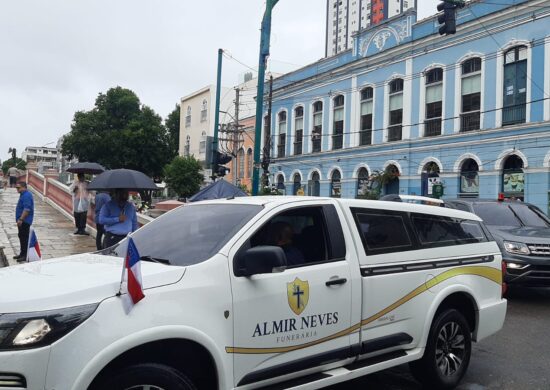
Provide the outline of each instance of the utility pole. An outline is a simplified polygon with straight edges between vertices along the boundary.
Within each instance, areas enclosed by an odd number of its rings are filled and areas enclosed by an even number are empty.
[[[271,149],[271,131],[272,109],[273,85],[273,77],[274,76],[270,75],[270,85],[268,101],[268,109],[267,120],[265,124],[264,144],[262,166],[263,170],[262,181],[262,188],[269,186],[269,169]]]
[[[241,163],[237,161],[238,151],[237,149],[239,144],[239,122],[240,100],[240,90],[238,87],[234,89],[236,93],[235,104],[234,126],[233,141],[233,148],[234,153],[233,166],[233,184],[237,186],[238,178],[238,164]]]
[[[259,57],[258,82],[256,100],[256,112],[255,135],[254,158],[253,174],[252,193],[253,196],[257,196],[259,187],[260,150],[261,142],[261,132],[263,120],[263,110],[264,90],[266,63],[270,53],[270,41],[271,29],[272,11],[279,0],[266,0],[266,8],[262,22],[260,50]]]
[[[223,49],[219,49],[218,52],[217,84],[216,89],[216,97],[214,119],[214,138],[212,144],[212,156],[210,156],[210,166],[212,170],[212,177],[215,178],[218,165],[218,147],[219,125],[219,115],[220,107],[221,89],[222,71]]]

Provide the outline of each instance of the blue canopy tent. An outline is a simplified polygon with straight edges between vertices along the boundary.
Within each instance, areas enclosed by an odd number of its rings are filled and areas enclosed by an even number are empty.
[[[189,202],[193,202],[207,200],[219,199],[233,197],[239,197],[248,196],[248,194],[239,188],[228,182],[224,180],[219,180],[209,185],[188,199]]]

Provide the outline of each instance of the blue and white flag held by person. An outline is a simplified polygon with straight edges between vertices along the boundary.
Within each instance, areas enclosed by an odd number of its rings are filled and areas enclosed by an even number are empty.
[[[142,300],[145,296],[143,292],[143,288],[141,272],[141,262],[138,250],[131,236],[128,240],[127,254],[125,258],[122,278],[121,293],[126,293],[126,295],[122,295],[124,308],[127,314],[129,313],[135,304]]]
[[[33,262],[42,260],[40,248],[37,237],[35,231],[31,228],[28,244],[26,261],[29,262]]]

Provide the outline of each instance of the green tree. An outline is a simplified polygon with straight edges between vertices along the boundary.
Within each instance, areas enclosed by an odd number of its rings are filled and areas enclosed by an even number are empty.
[[[18,169],[21,170],[26,170],[26,162],[20,158],[16,158],[15,164],[13,158],[9,158],[11,159],[5,160],[2,164],[2,168],[1,168],[5,176],[7,173],[8,169],[14,166]]]
[[[168,133],[169,142],[171,153],[172,158],[178,155],[179,149],[180,122],[180,106],[181,105],[177,104],[172,112],[168,116],[165,121],[165,125]]]
[[[66,134],[62,143],[63,154],[71,157],[76,157],[81,161],[91,161],[100,163],[109,169],[125,168],[138,170],[152,177],[162,177],[164,165],[170,162],[173,156],[170,149],[169,137],[160,117],[150,108],[142,104],[134,92],[120,87],[108,89],[105,94],[100,93],[96,100],[94,109],[87,111],[80,111],[75,113],[70,133]]]
[[[199,191],[201,183],[203,182],[204,178],[203,174],[201,174],[202,167],[199,161],[192,156],[188,157],[182,157],[178,156],[173,159],[171,163],[166,166],[164,170],[165,180],[169,188],[173,190],[181,197],[187,198],[193,195]]]

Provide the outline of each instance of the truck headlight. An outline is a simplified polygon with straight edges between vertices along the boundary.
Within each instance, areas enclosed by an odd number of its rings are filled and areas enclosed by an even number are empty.
[[[504,247],[507,252],[512,254],[529,255],[530,251],[527,245],[523,243],[504,241]]]
[[[7,350],[37,348],[52,344],[70,332],[92,315],[98,306],[98,304],[91,304],[82,306],[50,311],[26,313],[4,314],[0,316],[0,350]]]

